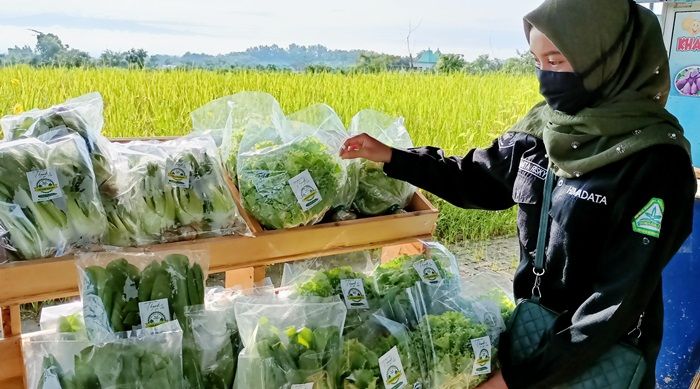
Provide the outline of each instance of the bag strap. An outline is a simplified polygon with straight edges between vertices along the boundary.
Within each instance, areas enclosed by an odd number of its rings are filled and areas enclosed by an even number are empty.
[[[549,211],[551,207],[551,199],[553,188],[553,184],[555,175],[550,168],[548,169],[546,175],[543,193],[537,240],[535,255],[535,261],[533,271],[535,275],[535,282],[532,291],[532,298],[537,301],[541,296],[540,290],[541,276],[545,274],[544,260],[546,249],[546,240],[548,235],[549,217]]]

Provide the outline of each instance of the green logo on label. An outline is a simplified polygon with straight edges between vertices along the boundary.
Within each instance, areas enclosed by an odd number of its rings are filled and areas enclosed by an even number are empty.
[[[391,365],[387,371],[387,384],[392,385],[396,384],[401,378],[401,372],[399,368],[395,366]]]
[[[632,222],[633,231],[646,235],[658,238],[660,234],[661,226],[664,210],[664,200],[657,198],[652,198],[635,216]]]
[[[179,168],[174,168],[168,173],[168,177],[175,181],[179,182],[183,181],[187,178],[188,178],[183,169]]]
[[[50,179],[46,178],[41,178],[43,179],[38,180],[34,188],[35,191],[39,193],[38,196],[39,198],[43,198],[52,196],[54,191],[59,187]]]

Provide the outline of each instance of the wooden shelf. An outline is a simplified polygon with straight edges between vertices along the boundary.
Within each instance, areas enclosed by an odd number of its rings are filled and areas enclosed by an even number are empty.
[[[242,216],[252,231],[254,237],[232,236],[210,238],[124,249],[126,251],[141,251],[204,250],[210,255],[209,273],[226,272],[226,285],[233,285],[234,277],[251,282],[264,274],[264,265],[354,251],[406,244],[415,244],[416,240],[432,238],[439,212],[419,191],[415,194],[405,213],[328,223],[282,230],[266,230],[240,206],[239,195],[235,186],[228,180],[229,185]],[[0,340],[0,389],[24,388],[24,365],[21,350],[21,325],[19,315],[19,305],[43,300],[74,296],[78,294],[78,279],[74,255],[59,258],[41,259],[0,264],[0,308],[4,334],[9,336]],[[401,248],[394,247],[390,250],[412,250],[417,248],[409,246]],[[114,139],[121,142],[134,139]]]

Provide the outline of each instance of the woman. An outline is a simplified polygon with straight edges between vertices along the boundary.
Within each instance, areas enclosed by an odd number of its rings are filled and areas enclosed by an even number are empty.
[[[562,314],[557,326],[532,359],[513,366],[502,357],[502,370],[482,386],[490,388],[551,388],[573,378],[635,329],[643,312],[638,345],[647,364],[642,388],[654,388],[654,368],[662,337],[663,311],[661,289],[661,271],[690,233],[696,183],[689,154],[690,147],[677,120],[664,109],[670,82],[667,59],[659,24],[654,13],[627,0],[548,0],[525,17],[525,29],[536,63],[541,92],[547,102],[539,104],[488,148],[471,150],[464,158],[446,157],[439,148],[392,149],[364,134],[349,139],[340,154],[344,158],[364,158],[383,163],[387,175],[410,182],[463,208],[502,210],[517,204],[521,259],[514,278],[515,299],[530,298],[534,281],[533,264],[544,179],[549,166],[557,176],[552,196],[546,256],[547,273],[542,279],[541,304]],[[508,345],[501,341],[500,353],[508,353]]]

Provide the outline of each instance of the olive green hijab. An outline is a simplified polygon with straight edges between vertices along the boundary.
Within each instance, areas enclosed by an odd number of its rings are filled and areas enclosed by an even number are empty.
[[[579,176],[657,144],[676,144],[690,154],[690,146],[677,119],[664,109],[670,86],[669,66],[659,23],[655,13],[628,0],[548,0],[525,17],[525,31],[528,38],[532,26],[543,32],[560,50],[583,80],[585,88],[596,93],[596,102],[573,116],[552,109],[544,102],[538,104],[510,130],[524,132],[543,138],[554,171],[559,176],[571,178]]]

